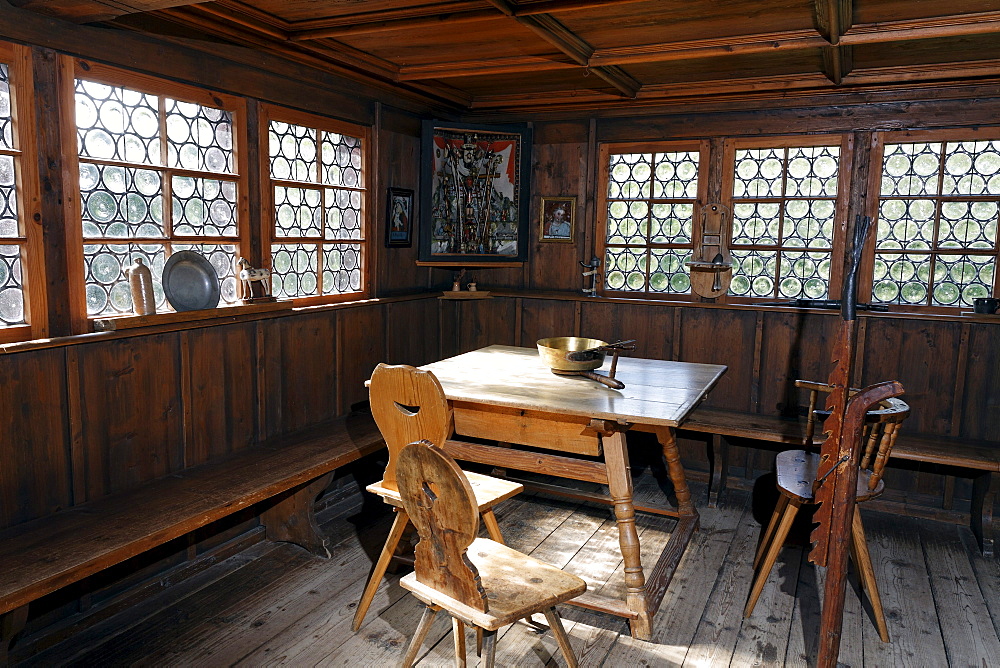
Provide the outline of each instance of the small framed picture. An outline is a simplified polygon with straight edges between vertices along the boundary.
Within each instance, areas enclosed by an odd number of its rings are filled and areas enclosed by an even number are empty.
[[[386,247],[410,247],[412,243],[413,217],[413,190],[397,188],[389,188],[387,200],[387,226]]]
[[[575,219],[576,197],[542,197],[539,209],[540,213],[540,231],[539,240],[545,242],[556,242],[573,243],[575,235]]]

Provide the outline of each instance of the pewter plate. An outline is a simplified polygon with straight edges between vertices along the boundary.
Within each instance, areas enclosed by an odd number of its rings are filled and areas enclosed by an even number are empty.
[[[194,251],[184,250],[172,254],[165,263],[162,275],[162,284],[167,301],[177,312],[216,308],[220,300],[220,281],[214,268],[207,258]]]

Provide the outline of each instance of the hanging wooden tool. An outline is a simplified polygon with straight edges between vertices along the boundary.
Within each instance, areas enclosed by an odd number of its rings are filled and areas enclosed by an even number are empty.
[[[727,219],[727,208],[717,203],[704,205],[701,211],[701,240],[700,251],[695,254],[695,259],[685,264],[690,268],[690,277],[692,289],[698,295],[708,298],[714,298],[725,294],[729,287],[732,277],[732,269],[729,251],[724,242],[723,227]]]
[[[855,223],[853,240],[841,297],[842,319],[832,356],[833,368],[828,382],[833,388],[826,405],[830,414],[823,426],[828,436],[822,447],[813,496],[819,505],[813,519],[817,525],[810,536],[814,546],[809,555],[810,562],[827,567],[817,663],[820,668],[834,668],[837,664],[842,626],[852,520],[855,510],[859,446],[866,414],[870,407],[885,398],[902,394],[902,385],[894,381],[871,386],[850,397],[851,378],[855,349],[857,283],[862,250],[870,227],[871,218],[858,216]]]

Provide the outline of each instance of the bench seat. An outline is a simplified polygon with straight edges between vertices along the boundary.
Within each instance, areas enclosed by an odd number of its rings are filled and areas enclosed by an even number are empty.
[[[993,504],[1000,486],[1000,467],[1000,445],[941,436],[909,435],[904,428],[893,448],[890,459],[920,462],[955,468],[973,472],[973,493],[970,526],[984,555],[991,556],[993,552]],[[728,471],[728,438],[740,438],[784,444],[793,447],[801,447],[805,437],[805,420],[701,407],[693,412],[679,429],[686,431],[711,434],[712,468],[708,505],[715,507],[719,495],[725,488]],[[816,433],[817,443],[823,438],[823,433]]]
[[[328,486],[335,470],[385,446],[371,416],[356,414],[340,420],[153,481],[124,492],[81,505],[0,532],[0,665],[5,665],[10,640],[24,627],[29,604],[34,600],[254,504],[263,503],[261,518],[268,539],[294,542],[319,555],[329,557],[324,538],[319,533],[313,510],[316,497]]]

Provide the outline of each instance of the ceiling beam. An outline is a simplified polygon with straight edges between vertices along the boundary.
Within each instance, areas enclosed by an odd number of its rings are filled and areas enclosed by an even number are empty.
[[[567,55],[578,65],[588,67],[589,72],[606,82],[627,98],[634,98],[643,85],[618,67],[591,67],[589,61],[594,52],[594,48],[553,17],[547,14],[516,16],[517,7],[506,0],[487,0],[506,15],[513,18]]]
[[[823,48],[823,71],[829,80],[836,85],[840,85],[853,68],[853,47],[842,45],[838,46],[834,45],[830,45]]]
[[[187,5],[204,3],[209,0],[10,0],[12,5],[25,9],[52,16],[76,23],[86,23],[110,20],[121,16]]]
[[[850,29],[853,22],[853,0],[815,0],[814,9],[814,16],[819,33],[833,45],[837,45],[841,37]]]

